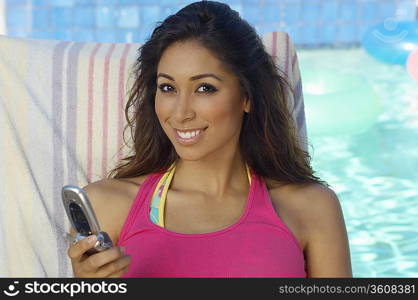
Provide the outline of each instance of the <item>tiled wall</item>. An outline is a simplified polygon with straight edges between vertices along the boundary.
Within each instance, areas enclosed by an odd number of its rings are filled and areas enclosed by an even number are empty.
[[[5,0],[7,15],[6,26],[8,35],[26,37],[86,41],[115,42],[143,42],[151,32],[157,21],[161,21],[170,14],[174,13],[186,5],[196,1],[176,0]],[[415,0],[223,0],[233,9],[237,11],[254,26],[260,34],[276,30],[287,31],[298,46],[308,46],[331,45],[335,46],[359,43],[363,32],[371,25],[391,17],[401,20],[411,20],[415,18]]]

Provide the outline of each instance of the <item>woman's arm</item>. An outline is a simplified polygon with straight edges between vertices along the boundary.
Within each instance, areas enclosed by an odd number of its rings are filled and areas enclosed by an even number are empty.
[[[306,213],[307,234],[308,240],[305,250],[305,254],[307,273],[307,277],[352,277],[350,253],[348,238],[343,215],[339,200],[333,190],[318,184],[315,184],[308,188],[307,193],[309,200],[304,203],[309,202]]]

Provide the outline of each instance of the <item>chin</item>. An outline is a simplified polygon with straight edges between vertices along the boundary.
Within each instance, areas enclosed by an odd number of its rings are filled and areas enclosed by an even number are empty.
[[[201,160],[204,156],[202,153],[193,153],[193,151],[187,151],[182,150],[184,151],[176,151],[179,158],[180,159],[186,161],[197,161]]]
[[[203,159],[208,156],[209,152],[206,150],[202,150],[197,148],[193,148],[185,149],[180,147],[178,147],[182,149],[179,149],[175,147],[174,147],[177,154],[179,158],[180,159],[184,161],[199,161]]]

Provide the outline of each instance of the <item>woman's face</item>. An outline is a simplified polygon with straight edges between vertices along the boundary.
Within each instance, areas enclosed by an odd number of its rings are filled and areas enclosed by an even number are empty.
[[[157,88],[155,102],[155,108],[160,124],[181,158],[188,160],[197,160],[211,153],[229,151],[234,151],[238,144],[240,132],[244,111],[249,112],[249,103],[245,99],[244,94],[236,77],[225,69],[220,61],[208,50],[195,41],[173,43],[164,51],[157,67]],[[187,132],[191,129],[202,129],[195,138],[190,140],[190,136],[185,136],[183,141],[179,139],[176,128]],[[213,74],[209,76],[203,74]]]

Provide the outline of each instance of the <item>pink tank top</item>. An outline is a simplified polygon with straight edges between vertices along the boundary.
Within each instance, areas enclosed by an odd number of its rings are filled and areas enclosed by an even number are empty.
[[[150,220],[151,199],[158,182],[165,173],[150,174],[141,185],[122,228],[117,245],[125,247],[125,252],[131,256],[131,264],[121,278],[138,277],[164,277],[168,278],[179,277],[277,277],[306,277],[304,256],[297,240],[292,233],[279,217],[272,204],[264,180],[255,173],[251,173],[251,183],[244,213],[236,223],[226,228],[215,232],[196,234],[177,233],[155,224]]]

